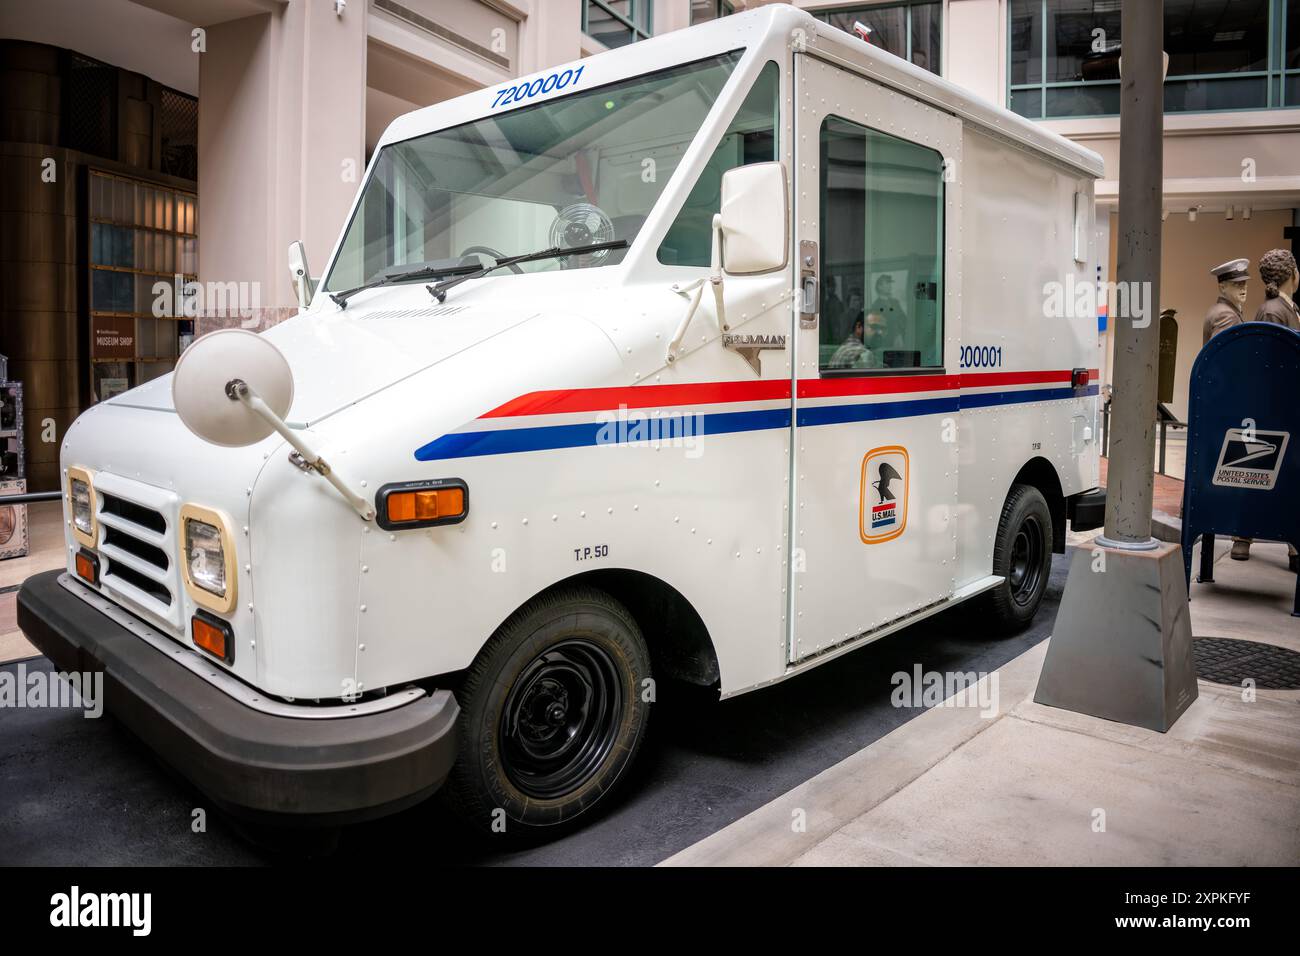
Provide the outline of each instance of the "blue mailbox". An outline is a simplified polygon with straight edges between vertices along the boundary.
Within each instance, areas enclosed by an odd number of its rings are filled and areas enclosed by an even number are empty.
[[[1188,424],[1188,452],[1183,501],[1182,548],[1189,585],[1193,544],[1203,534],[1200,580],[1211,582],[1215,533],[1286,542],[1300,548],[1300,449],[1293,440],[1300,437],[1300,333],[1271,323],[1247,322],[1218,333],[1201,349],[1191,372]],[[1300,617],[1300,579],[1298,575],[1292,615]]]

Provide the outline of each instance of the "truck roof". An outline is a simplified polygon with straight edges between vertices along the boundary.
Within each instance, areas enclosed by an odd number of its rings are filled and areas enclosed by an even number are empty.
[[[1095,178],[1103,176],[1104,164],[1100,155],[901,58],[787,4],[774,4],[739,13],[680,31],[676,31],[503,82],[502,88],[519,85],[569,69],[585,69],[590,79],[585,89],[741,48],[749,55],[771,55],[774,47],[788,47],[795,30],[803,30],[805,47],[877,82],[911,96]],[[399,116],[389,125],[378,145],[382,146],[474,120],[494,112],[505,113],[516,107],[492,110],[499,88],[493,86]],[[573,91],[569,90],[529,97],[526,104],[530,106]]]

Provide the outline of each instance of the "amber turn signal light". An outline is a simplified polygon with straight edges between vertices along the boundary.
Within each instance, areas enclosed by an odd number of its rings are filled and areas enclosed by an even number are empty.
[[[92,585],[98,585],[99,565],[98,556],[83,548],[75,554],[74,565],[77,576]]]
[[[388,499],[388,520],[394,524],[435,519],[440,517],[459,516],[464,512],[464,493],[462,489],[453,487],[445,489],[398,492],[390,495]]]
[[[459,522],[466,517],[468,509],[468,487],[461,479],[441,479],[432,481],[388,484],[382,487],[377,496],[377,522],[383,529],[397,530],[426,527]]]
[[[192,640],[195,645],[228,664],[233,663],[234,649],[233,635],[229,624],[201,611],[192,618]]]

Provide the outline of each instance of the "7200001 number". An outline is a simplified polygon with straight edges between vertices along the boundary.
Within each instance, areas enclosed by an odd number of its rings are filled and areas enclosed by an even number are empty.
[[[492,104],[492,109],[556,90],[578,82],[585,66],[579,66],[576,70],[570,69],[551,74],[543,78],[538,78],[526,83],[522,83],[499,90]]]

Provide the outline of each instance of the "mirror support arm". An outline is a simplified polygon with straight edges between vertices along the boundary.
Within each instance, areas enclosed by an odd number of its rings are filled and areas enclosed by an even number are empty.
[[[680,287],[674,285],[674,290],[683,295],[693,293],[687,311],[667,347],[666,362],[672,364],[676,359],[676,355],[702,298],[703,288],[706,282],[712,286],[715,304],[715,313],[720,331],[725,333],[730,330],[725,313],[721,256],[722,219],[720,214],[715,214],[712,221],[711,264],[709,275]]]
[[[730,328],[726,318],[723,295],[722,256],[722,218],[721,214],[714,214],[712,221],[711,269],[709,280],[713,288],[718,326],[721,332],[728,332]]]
[[[311,303],[314,293],[314,284],[309,272],[306,257],[305,249],[302,242],[298,240],[290,244],[288,255],[290,271],[296,297],[301,308],[307,308]]]
[[[306,469],[321,475],[334,487],[363,520],[370,521],[375,517],[375,511],[364,498],[347,485],[323,458],[310,447],[304,436],[293,431],[262,399],[249,385],[240,379],[231,379],[225,387],[226,394],[233,401],[239,401],[269,424],[297,453]]]

